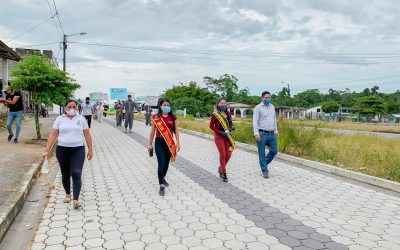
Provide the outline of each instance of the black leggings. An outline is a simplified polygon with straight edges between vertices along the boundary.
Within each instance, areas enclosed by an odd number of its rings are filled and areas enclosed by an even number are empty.
[[[158,138],[158,136],[155,140],[155,152],[157,157],[158,163],[158,173],[159,185],[164,184],[164,179],[167,173],[171,157],[171,154],[169,149],[168,146],[163,138]]]
[[[78,201],[81,188],[81,175],[85,158],[85,146],[75,147],[69,147],[57,146],[56,151],[56,156],[60,166],[62,177],[62,181],[66,194],[71,194],[71,177],[72,175],[73,189],[73,199]]]
[[[87,115],[89,116],[84,116],[87,121],[89,129],[90,127],[91,129],[91,125],[92,115]]]

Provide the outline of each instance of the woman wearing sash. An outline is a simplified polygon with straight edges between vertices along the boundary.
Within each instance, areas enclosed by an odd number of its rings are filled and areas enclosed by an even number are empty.
[[[217,103],[216,107],[217,111],[212,114],[210,121],[210,128],[215,132],[214,139],[216,145],[219,153],[219,157],[220,165],[218,169],[219,174],[221,178],[224,182],[228,182],[226,171],[226,166],[230,159],[233,151],[236,147],[232,135],[229,133],[234,130],[233,122],[232,121],[232,117],[227,107],[227,103],[225,98],[220,98]]]
[[[155,143],[155,152],[157,157],[158,165],[158,176],[160,188],[159,191],[160,196],[165,196],[165,187],[169,186],[168,182],[165,179],[168,169],[170,161],[175,161],[178,151],[180,150],[178,125],[176,116],[172,112],[170,102],[167,98],[161,98],[158,103],[158,113],[152,116],[152,127],[150,135],[150,139],[148,147],[149,152],[153,150],[153,146],[152,145],[154,137],[156,134]],[[176,142],[174,141],[173,134],[175,134]]]

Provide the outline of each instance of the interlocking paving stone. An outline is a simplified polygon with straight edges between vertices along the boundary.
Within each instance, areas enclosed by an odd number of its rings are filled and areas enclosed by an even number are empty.
[[[217,155],[213,142],[193,136],[182,134],[181,139],[183,147],[176,162],[172,163],[167,178],[170,184],[165,197],[158,197],[157,164],[155,157],[149,158],[146,151],[149,129],[141,123],[134,123],[134,133],[127,135],[105,123],[96,124],[92,130],[94,142],[94,160],[85,163],[83,175],[82,200],[83,207],[77,210],[63,203],[64,192],[58,174],[55,189],[51,191],[50,197],[31,249],[208,249],[212,247],[216,249],[308,249],[321,247],[327,249],[367,249],[371,247],[386,249],[398,249],[399,230],[400,226],[399,198],[361,187],[275,161],[271,166],[271,179],[265,180],[259,175],[257,155],[243,150],[236,150],[228,167],[230,183],[222,183],[216,173]],[[65,245],[46,245],[45,241],[51,237],[62,236],[66,236]],[[353,237],[345,241],[341,234]]]
[[[260,200],[241,190],[235,186],[229,183],[224,183],[225,187],[209,188],[215,185],[221,185],[217,177],[193,163],[181,157],[172,165],[207,190],[226,203],[230,204],[225,198],[229,194],[233,192],[237,194],[233,197],[236,197],[238,201],[232,204],[239,204],[244,206],[247,208],[238,209],[237,212],[245,216],[247,220],[257,223],[258,222],[270,223],[267,228],[264,228],[268,234],[277,237],[282,244],[287,243],[291,245],[294,241],[288,240],[296,237],[288,237],[288,231],[283,230],[276,228],[275,224],[281,224],[285,225],[284,219],[290,219],[289,215],[276,211],[271,213],[266,211],[260,214],[266,216],[254,215],[255,211],[260,211],[261,207],[269,207],[269,205],[260,201]],[[318,234],[315,229],[304,225],[300,221],[298,226],[288,225],[288,229],[292,229],[292,232],[298,232],[302,239],[306,239],[303,244],[315,246],[319,243],[324,247],[325,240],[327,236],[315,237]],[[131,136],[144,146],[147,145],[147,139],[138,133],[134,132]],[[252,241],[243,237],[243,242],[250,242]],[[315,238],[310,238],[309,234],[313,234]],[[257,226],[262,227],[263,224],[258,223]],[[324,238],[323,242],[317,241]],[[245,235],[240,233],[239,237]],[[257,202],[258,206],[253,203]],[[293,218],[291,222],[293,225]]]

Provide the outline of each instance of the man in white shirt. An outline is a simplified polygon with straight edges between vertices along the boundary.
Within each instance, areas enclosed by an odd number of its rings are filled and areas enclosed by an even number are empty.
[[[97,112],[97,118],[99,123],[101,123],[102,122],[102,118],[104,110],[104,107],[101,101],[96,108]]]
[[[271,104],[271,93],[265,90],[262,94],[262,102],[255,107],[253,114],[253,125],[254,135],[257,142],[259,158],[260,167],[263,174],[264,178],[269,178],[269,173],[268,166],[272,161],[276,155],[278,151],[277,145],[278,131],[276,115],[275,108],[273,104]],[[267,155],[265,153],[265,147],[268,146],[269,151]]]

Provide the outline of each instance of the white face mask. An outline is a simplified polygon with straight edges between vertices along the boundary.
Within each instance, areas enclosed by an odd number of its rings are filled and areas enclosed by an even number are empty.
[[[77,113],[78,112],[74,109],[69,109],[71,110],[65,110],[66,113],[71,116],[75,116]]]

